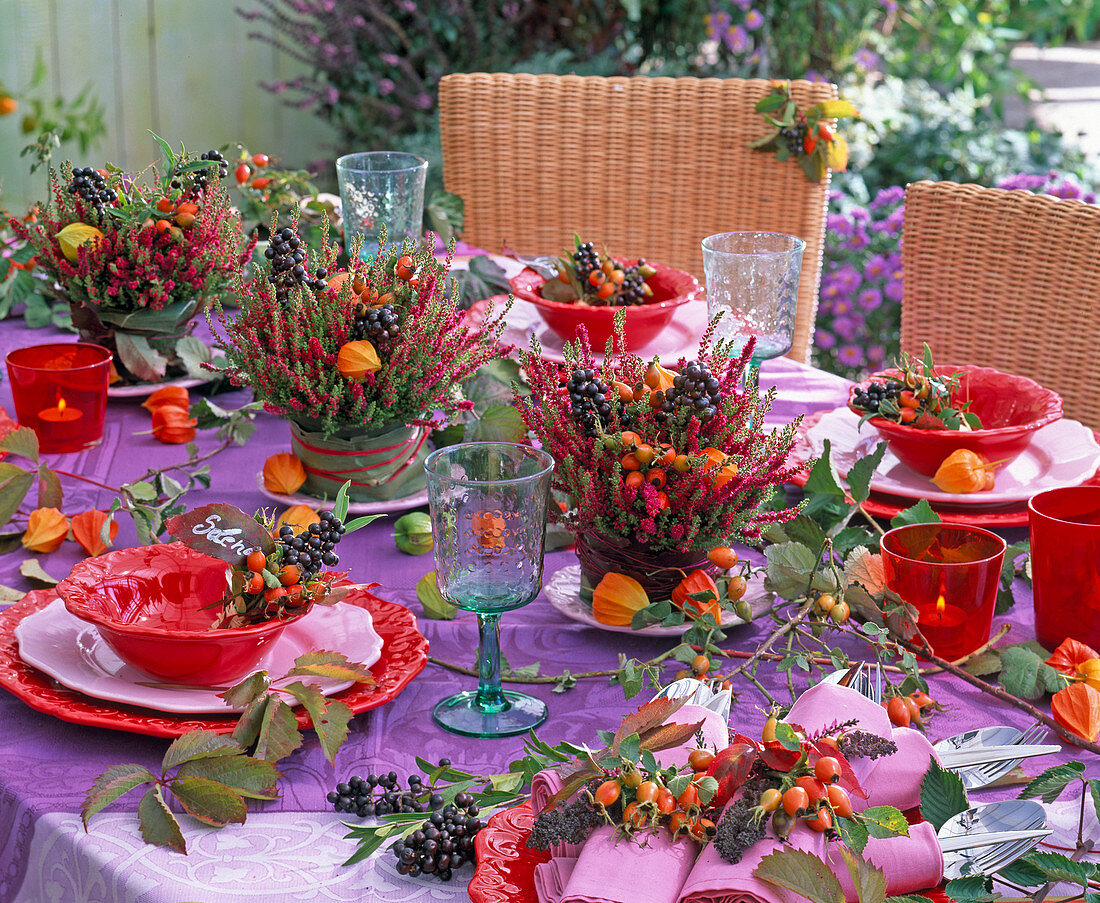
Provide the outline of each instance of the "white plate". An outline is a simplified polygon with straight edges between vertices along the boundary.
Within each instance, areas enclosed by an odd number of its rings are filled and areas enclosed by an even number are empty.
[[[560,613],[577,622],[607,631],[645,636],[679,636],[691,627],[691,622],[678,626],[667,626],[653,625],[636,630],[627,625],[621,626],[604,624],[595,618],[589,605],[585,604],[580,598],[581,570],[579,565],[570,565],[556,571],[544,588],[551,605]],[[771,595],[763,590],[762,577],[751,580],[744,597],[749,603],[754,615],[758,614],[771,603]],[[733,612],[723,610],[721,627],[726,628],[746,623]]]
[[[217,695],[219,688],[190,688],[156,682],[122,662],[101,638],[96,627],[71,615],[59,598],[45,608],[22,620],[14,630],[22,660],[50,676],[66,687],[95,698],[169,713],[192,714],[225,713],[231,709]],[[373,628],[371,613],[357,606],[339,604],[329,607],[317,606],[305,617],[289,625],[256,666],[279,678],[293,667],[295,658],[306,653],[321,650],[339,651],[351,661],[372,665],[379,659],[383,643]],[[311,677],[326,696],[350,687],[353,682]]]
[[[985,492],[960,494],[943,492],[929,478],[916,473],[906,466],[888,449],[871,483],[871,489],[878,493],[956,505],[992,507],[1022,502],[1047,489],[1077,485],[1095,474],[1100,463],[1100,448],[1089,428],[1073,420],[1061,419],[1037,431],[1030,445],[1019,457],[1005,467],[997,469],[995,489]],[[845,407],[827,413],[807,431],[806,437],[814,455],[820,455],[825,437],[831,441],[833,463],[843,477],[856,460],[871,453],[881,439],[872,426],[865,424],[862,431],[858,430],[859,416]]]
[[[348,513],[358,515],[365,514],[398,512],[428,504],[428,492],[426,488],[415,494],[390,500],[365,502],[348,501]],[[262,471],[256,475],[257,488],[264,497],[283,506],[304,505],[315,510],[335,508],[335,499],[323,500],[316,497],[300,493],[285,495],[272,492],[264,485]]]
[[[146,382],[125,385],[109,386],[107,392],[108,396],[112,398],[133,398],[149,396],[159,389],[167,387],[176,387],[189,389],[205,385],[213,381],[214,377],[207,378],[185,377],[179,379],[163,381],[154,383]]]

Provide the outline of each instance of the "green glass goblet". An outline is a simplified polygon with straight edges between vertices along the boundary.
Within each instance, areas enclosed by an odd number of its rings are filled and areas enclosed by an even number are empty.
[[[533,601],[542,587],[545,527],[554,460],[548,453],[528,446],[498,442],[475,442],[446,447],[433,452],[425,462],[433,530],[437,585],[441,594],[458,607],[477,613],[479,626],[478,690],[461,692],[440,701],[433,709],[433,720],[447,730],[471,737],[502,737],[523,733],[543,722],[547,716],[546,704],[533,696],[501,688],[499,615]]]

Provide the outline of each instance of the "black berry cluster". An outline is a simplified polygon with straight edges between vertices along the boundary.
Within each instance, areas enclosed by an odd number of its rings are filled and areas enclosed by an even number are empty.
[[[396,771],[380,775],[368,774],[366,778],[354,776],[347,781],[337,784],[335,790],[328,793],[327,798],[336,811],[366,817],[382,816],[394,813],[417,813],[442,807],[443,801],[439,794],[432,795],[428,803],[419,802],[417,798],[424,794],[422,778],[415,774],[408,776],[408,790],[401,791]]]
[[[528,848],[547,851],[559,843],[574,844],[584,842],[595,828],[604,823],[604,817],[589,798],[582,795],[572,801],[536,815],[528,841]]]
[[[101,214],[106,206],[114,204],[117,198],[115,191],[108,187],[106,180],[100,172],[90,167],[73,169],[72,178],[67,187],[70,194],[76,194],[88,205],[92,206],[97,213]]]
[[[624,272],[625,277],[617,292],[612,297],[612,303],[624,306],[644,304],[647,300],[647,296],[645,292],[645,277],[639,269],[647,263],[644,259],[639,259],[637,265],[625,268]]]
[[[483,826],[472,797],[464,792],[455,796],[455,802],[435,809],[419,829],[393,845],[392,849],[397,861],[397,872],[413,877],[433,874],[443,881],[450,881],[454,871],[463,865],[476,861],[474,839]]]
[[[224,179],[228,173],[228,163],[223,155],[217,150],[210,150],[200,155],[200,160],[209,162],[214,165],[183,175],[178,167],[170,184],[170,188],[177,189],[183,187],[183,179],[187,179],[189,187],[192,191],[200,192],[206,189],[210,183],[212,173],[217,172],[217,179]]]
[[[872,413],[878,412],[881,402],[888,398],[898,398],[903,388],[900,382],[891,381],[886,383],[871,382],[867,388],[858,390],[854,393],[852,402],[855,406]]]
[[[320,513],[321,522],[310,524],[308,530],[296,535],[292,527],[285,525],[280,529],[279,539],[285,548],[282,558],[282,564],[297,566],[304,578],[320,572],[322,566],[331,568],[339,564],[339,558],[334,550],[346,529],[345,525],[338,519],[332,511],[326,510]]]
[[[613,411],[607,396],[607,385],[596,377],[593,369],[578,369],[573,372],[567,383],[567,389],[572,405],[571,412],[573,419],[585,428],[586,435],[593,438],[598,435],[597,422],[606,425]]]
[[[582,285],[586,285],[590,273],[601,268],[600,258],[592,242],[582,242],[573,253],[572,259],[576,274]]]
[[[780,138],[784,141],[789,152],[793,156],[798,156],[804,152],[804,144],[808,129],[805,122],[798,122],[792,125],[780,128],[779,133]]]
[[[655,414],[657,421],[663,423],[680,411],[687,410],[692,413],[701,421],[705,422],[715,416],[722,397],[719,382],[704,364],[694,361],[689,363],[673,378],[673,386],[665,390],[665,399]]]
[[[282,303],[288,302],[290,289],[297,286],[307,286],[316,291],[323,291],[326,287],[327,270],[321,266],[317,269],[314,276],[310,277],[305,266],[307,255],[306,250],[301,240],[290,227],[284,227],[272,236],[268,247],[265,251],[265,257],[272,262],[269,280],[275,287],[276,300]]]
[[[400,335],[401,327],[400,316],[391,303],[372,309],[360,301],[356,306],[351,335],[351,339],[367,339],[378,349],[382,350],[388,347],[390,343]]]

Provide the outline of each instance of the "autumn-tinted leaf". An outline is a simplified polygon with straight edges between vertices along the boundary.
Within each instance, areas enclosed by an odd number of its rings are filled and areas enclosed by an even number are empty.
[[[290,707],[281,700],[270,698],[264,712],[254,754],[256,758],[271,762],[275,762],[290,754],[302,744],[302,737],[298,730],[297,721]]]
[[[63,501],[63,489],[58,475],[44,463],[39,465],[38,472],[38,508],[60,508]]]
[[[860,817],[869,831],[871,837],[878,838],[885,838],[895,836],[908,836],[908,822],[904,815],[896,808],[892,806],[875,806],[867,809],[860,813]]]
[[[182,853],[186,853],[186,845],[178,823],[173,815],[168,809],[161,795],[159,787],[152,787],[147,792],[139,804],[139,816],[142,838],[146,843],[168,847]]]
[[[273,763],[242,755],[190,760],[181,765],[177,773],[177,777],[196,777],[218,782],[227,786],[243,797],[258,799],[274,799],[278,797],[277,781],[279,774]]]
[[[199,777],[182,777],[171,782],[169,788],[189,814],[205,824],[217,827],[222,827],[229,823],[244,823],[247,815],[247,808],[243,798],[225,785],[218,782]]]
[[[886,895],[887,879],[883,872],[857,854],[841,845],[840,851],[850,876],[857,892],[860,903],[884,903]]]
[[[701,720],[690,724],[667,723],[643,732],[640,736],[640,748],[655,752],[675,747],[687,742],[693,737],[705,722]]]
[[[120,764],[109,768],[97,777],[87,793],[81,809],[81,817],[86,829],[92,817],[112,802],[136,787],[156,780],[155,776],[145,767],[135,764]]]
[[[210,757],[240,755],[243,750],[238,742],[231,737],[206,730],[193,730],[175,739],[168,748],[163,758],[162,767],[165,772],[180,764],[192,760]]]
[[[17,427],[0,437],[0,451],[5,451],[33,462],[37,464],[39,460],[39,442],[34,430],[29,427]]]
[[[35,474],[8,462],[0,462],[0,523],[5,524],[9,522],[12,516],[22,503],[35,480]]]
[[[257,671],[223,693],[217,695],[225,700],[226,704],[234,708],[243,708],[248,706],[255,700],[262,696],[269,688],[271,681],[267,671]]]
[[[56,585],[59,581],[47,573],[36,559],[26,559],[20,564],[19,572],[30,584],[36,588],[48,588]]]
[[[371,685],[375,683],[374,679],[369,670],[360,663],[351,662],[342,654],[323,650],[299,656],[295,661],[295,667],[286,673],[285,678],[304,676],[326,677],[338,680],[351,680]]]
[[[316,685],[297,681],[282,688],[297,699],[309,714],[313,728],[316,732],[325,756],[334,764],[336,754],[346,739],[348,732],[348,725],[354,714],[347,705],[336,700],[327,700]]]
[[[165,523],[166,528],[173,537],[199,552],[218,558],[231,564],[241,563],[250,551],[260,550],[269,555],[274,549],[274,542],[269,532],[254,519],[232,505],[217,503],[202,506],[168,519]]]
[[[675,699],[661,697],[643,704],[636,711],[625,716],[616,731],[614,740],[611,746],[611,751],[617,754],[619,742],[625,737],[635,733],[640,735],[651,729],[664,723],[687,702],[687,697]]]
[[[238,721],[231,736],[245,749],[251,748],[258,738],[269,703],[277,701],[271,697],[264,695],[260,695],[248,704]]]

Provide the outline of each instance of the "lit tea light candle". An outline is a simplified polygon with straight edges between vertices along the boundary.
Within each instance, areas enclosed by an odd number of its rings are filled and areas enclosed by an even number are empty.
[[[966,612],[956,605],[948,604],[941,590],[934,605],[918,606],[918,626],[936,654],[951,660],[961,657],[967,653],[958,651],[967,645],[968,638],[967,633],[963,628],[967,620]]]
[[[83,417],[83,412],[75,408],[68,406],[64,398],[59,396],[57,404],[55,407],[45,409],[39,412],[39,420],[51,423],[67,423],[79,420]]]

